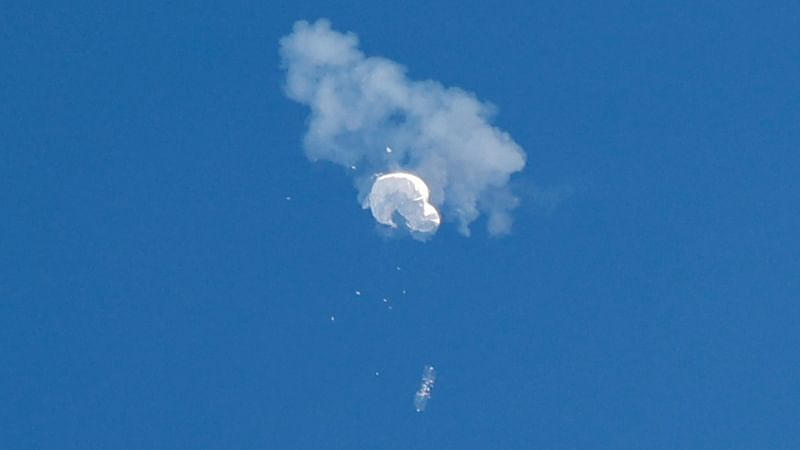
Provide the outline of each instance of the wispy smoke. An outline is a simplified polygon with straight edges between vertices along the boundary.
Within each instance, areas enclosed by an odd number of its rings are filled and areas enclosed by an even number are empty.
[[[376,173],[401,171],[415,174],[424,180],[431,192],[431,201],[443,214],[446,221],[456,221],[462,234],[469,235],[469,224],[482,213],[488,214],[488,230],[493,236],[510,232],[511,222],[509,212],[517,203],[507,186],[510,175],[524,168],[525,154],[509,135],[490,124],[493,108],[477,99],[473,94],[458,88],[448,88],[435,81],[414,81],[407,78],[403,66],[382,57],[366,57],[358,48],[358,38],[353,34],[334,31],[327,20],[319,20],[312,24],[302,21],[295,23],[293,32],[280,40],[283,67],[287,70],[286,93],[291,99],[310,106],[311,113],[304,145],[309,159],[330,161],[344,166],[353,171],[362,203],[368,194]],[[393,152],[383,151],[388,144]]]

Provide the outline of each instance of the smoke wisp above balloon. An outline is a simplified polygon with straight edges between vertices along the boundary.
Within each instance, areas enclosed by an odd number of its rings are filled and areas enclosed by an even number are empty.
[[[358,48],[358,39],[354,34],[335,31],[325,19],[311,23],[300,21],[295,23],[293,32],[280,40],[281,63],[286,72],[285,91],[288,97],[311,108],[303,146],[310,160],[326,160],[343,166],[354,175],[361,205],[369,207],[377,221],[389,226],[398,225],[391,218],[398,212],[405,220],[404,225],[413,231],[416,226],[426,227],[427,232],[435,231],[440,221],[455,222],[463,234],[469,235],[469,224],[482,214],[488,214],[488,231],[496,236],[509,232],[511,224],[510,212],[518,203],[507,185],[511,175],[522,170],[525,164],[525,152],[507,133],[491,125],[494,109],[465,90],[448,87],[434,81],[417,81],[409,79],[403,66],[386,58],[365,56]],[[415,185],[406,178],[382,178],[374,175],[388,173],[411,175],[420,180],[429,192],[424,202],[408,197]],[[372,192],[385,200],[374,204]]]

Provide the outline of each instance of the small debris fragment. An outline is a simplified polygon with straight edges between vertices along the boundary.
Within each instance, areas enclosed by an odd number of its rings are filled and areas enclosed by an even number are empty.
[[[355,294],[356,296],[360,296],[361,295],[361,291],[357,290],[355,290]]]

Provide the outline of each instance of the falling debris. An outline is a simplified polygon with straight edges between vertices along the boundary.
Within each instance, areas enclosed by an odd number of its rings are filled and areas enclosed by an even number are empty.
[[[396,268],[397,271],[400,271],[401,269],[400,265],[399,267],[398,265]]]
[[[402,290],[402,294],[404,294],[405,295],[407,291],[404,289]]]
[[[414,398],[414,404],[417,412],[422,412],[425,410],[427,403],[431,396],[432,390],[435,382],[436,374],[434,367],[429,365],[426,365],[423,370],[421,385]]]
[[[361,295],[361,291],[357,290],[355,290],[355,294],[356,296],[360,296]]]
[[[330,316],[330,321],[335,321],[335,316],[333,315]]]
[[[383,300],[382,298],[383,303],[387,303],[388,301],[388,299],[384,297]]]
[[[376,371],[375,374],[375,376],[379,376],[380,375],[379,371]]]
[[[291,196],[287,196],[284,198],[288,201],[292,200],[292,197]]]
[[[430,192],[428,187],[422,179],[413,174],[401,172],[380,175],[375,181],[364,204],[364,208],[370,208],[373,216],[379,223],[395,228],[399,226],[392,220],[396,213],[405,218],[405,224],[409,230],[422,233],[431,233],[435,232],[441,221],[438,211],[430,202]]]
[[[388,153],[392,153],[392,149],[391,148],[387,146],[386,148],[386,152]]]

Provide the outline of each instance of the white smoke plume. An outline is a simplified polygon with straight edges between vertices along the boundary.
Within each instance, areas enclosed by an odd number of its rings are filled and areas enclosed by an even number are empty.
[[[365,205],[376,174],[388,172],[410,173],[424,180],[430,190],[430,202],[437,207],[447,221],[456,221],[462,234],[469,235],[469,224],[482,213],[487,213],[489,234],[498,235],[511,231],[510,211],[518,203],[507,186],[510,176],[525,166],[525,152],[506,133],[490,124],[494,109],[463,89],[445,87],[436,81],[416,81],[407,79],[405,67],[382,57],[366,57],[358,48],[358,38],[353,34],[334,31],[326,19],[312,23],[301,21],[295,23],[293,32],[280,40],[282,67],[287,71],[285,90],[288,97],[310,107],[311,113],[303,145],[309,159],[331,161],[353,170],[361,202]],[[384,152],[387,145],[393,150]]]

